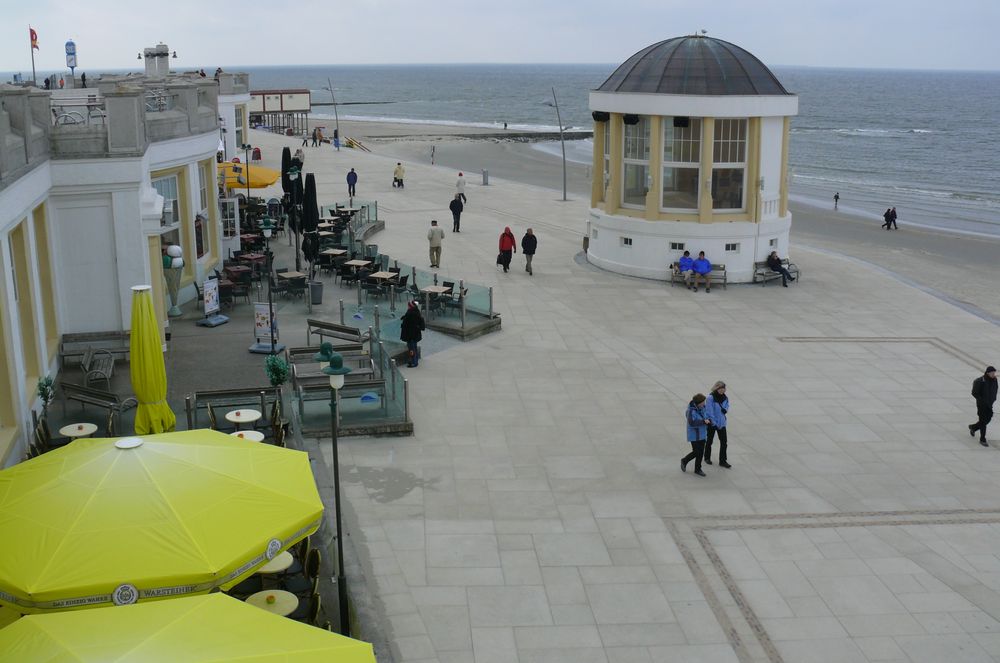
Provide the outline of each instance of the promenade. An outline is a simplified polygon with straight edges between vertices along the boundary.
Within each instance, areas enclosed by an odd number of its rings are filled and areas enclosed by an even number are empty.
[[[357,571],[349,579],[362,607],[362,634],[386,640],[394,661],[429,663],[536,663],[960,661],[1000,661],[1000,452],[980,447],[964,426],[974,418],[970,382],[999,357],[1000,328],[950,303],[850,259],[801,247],[793,240],[792,257],[805,276],[789,288],[742,285],[697,292],[599,271],[580,256],[589,201],[498,179],[482,187],[478,172],[466,170],[468,200],[459,235],[446,232],[440,275],[494,286],[501,331],[425,354],[419,368],[408,369],[414,437],[341,439],[345,518]],[[377,200],[387,229],[369,240],[398,260],[427,268],[427,229],[433,217],[448,232],[456,171],[408,163],[404,190],[390,188],[395,158],[327,147],[306,149],[305,172],[315,172],[320,204],[346,199],[345,172],[359,171],[358,198]],[[706,465],[707,478],[681,473],[678,460],[688,451],[682,413],[691,396],[721,379],[730,387],[729,470]],[[531,226],[540,240],[532,277],[525,273],[519,251],[509,275],[496,272],[497,237],[506,225],[519,237]],[[297,147],[297,140],[252,131],[249,138],[265,152],[265,165],[277,165],[282,145]],[[298,325],[296,303],[283,305],[282,334]],[[305,444],[331,462],[329,439]]]

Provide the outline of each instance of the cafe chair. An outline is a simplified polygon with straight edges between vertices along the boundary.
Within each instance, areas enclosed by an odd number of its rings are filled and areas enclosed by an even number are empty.
[[[73,440],[73,438],[67,437],[54,437],[51,433],[48,423],[47,417],[42,417],[37,425],[41,432],[45,447],[50,450],[64,446]]]
[[[245,579],[230,589],[228,593],[235,598],[243,600],[255,593],[263,590],[263,579],[260,575],[256,574]]]
[[[309,551],[303,573],[300,566],[300,573],[288,574],[283,581],[283,587],[285,590],[300,596],[308,593],[318,580],[321,562],[321,554],[319,549],[314,548]]]
[[[110,410],[106,421],[105,430],[105,437],[111,438],[112,437],[116,437],[115,432],[115,419],[116,413],[114,410]]]
[[[317,624],[322,607],[319,593],[313,593],[308,598],[300,599],[298,607],[288,617],[294,620],[311,624]]]

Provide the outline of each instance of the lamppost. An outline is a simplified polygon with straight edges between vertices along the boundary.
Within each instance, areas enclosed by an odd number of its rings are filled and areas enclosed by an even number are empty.
[[[270,343],[270,354],[274,355],[276,352],[275,326],[271,283],[272,275],[272,255],[269,248],[269,240],[272,235],[275,226],[273,222],[269,217],[264,217],[261,222],[261,227],[265,240],[265,259],[266,271],[268,279],[268,300]]]
[[[250,151],[253,149],[251,145],[243,143],[242,148],[245,152],[245,176],[247,187],[247,204],[249,207],[250,193]]]
[[[552,87],[553,103],[544,102],[546,105],[555,107],[557,114],[557,119],[559,126],[559,132],[562,154],[563,201],[567,201],[567,178],[566,155],[562,120],[554,87]]]
[[[328,77],[328,85],[325,89],[331,92],[331,98],[335,114],[335,129],[334,144],[337,151],[340,151],[339,116],[334,91],[330,80]]]
[[[346,636],[350,635],[350,626],[346,579],[344,568],[343,537],[341,510],[341,499],[339,465],[337,407],[338,390],[343,387],[346,375],[350,373],[352,369],[343,365],[343,358],[341,354],[334,352],[332,344],[323,342],[320,347],[320,352],[314,355],[314,360],[322,363],[326,362],[330,364],[322,369],[323,373],[329,376],[331,391],[331,427],[335,500],[335,521],[337,545],[337,583],[340,625],[340,633]]]

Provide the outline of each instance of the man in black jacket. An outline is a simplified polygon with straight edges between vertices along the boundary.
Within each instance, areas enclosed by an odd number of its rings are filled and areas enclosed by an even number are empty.
[[[526,260],[526,271],[531,275],[533,275],[532,266],[532,260],[537,248],[537,238],[533,233],[532,229],[528,228],[521,241],[522,252]]]
[[[450,203],[449,208],[453,216],[453,232],[460,232],[460,221],[461,215],[464,209],[460,194],[456,194]]]
[[[996,376],[996,369],[992,366],[988,366],[983,375],[973,381],[972,394],[976,402],[978,422],[968,426],[971,437],[975,435],[976,430],[980,430],[980,445],[989,446],[986,440],[986,428],[993,415],[993,405],[996,400],[998,391],[998,384]]]

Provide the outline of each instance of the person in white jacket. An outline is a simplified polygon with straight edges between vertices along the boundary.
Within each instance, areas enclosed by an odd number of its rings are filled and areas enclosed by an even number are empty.
[[[456,182],[456,193],[462,200],[463,204],[467,204],[467,199],[465,194],[466,186],[466,181],[462,172],[458,173],[458,178]]]

